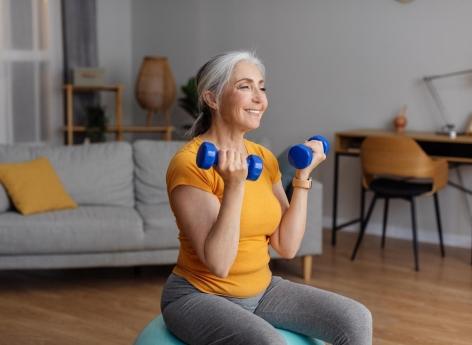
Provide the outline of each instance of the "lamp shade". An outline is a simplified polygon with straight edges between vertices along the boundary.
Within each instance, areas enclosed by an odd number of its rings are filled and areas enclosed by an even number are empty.
[[[166,112],[172,105],[175,100],[176,94],[176,87],[174,78],[170,66],[166,57],[145,56],[140,68],[135,87],[135,95],[138,102],[141,107],[151,112]]]

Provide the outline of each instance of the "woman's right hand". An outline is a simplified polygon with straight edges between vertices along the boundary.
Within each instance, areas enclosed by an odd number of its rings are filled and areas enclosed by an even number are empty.
[[[222,149],[218,151],[218,163],[215,168],[218,173],[222,178],[226,186],[233,185],[237,185],[242,183],[245,181],[248,174],[247,155],[244,153],[230,149]]]

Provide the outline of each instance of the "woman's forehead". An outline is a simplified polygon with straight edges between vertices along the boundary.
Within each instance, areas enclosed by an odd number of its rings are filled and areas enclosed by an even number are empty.
[[[259,82],[264,79],[262,74],[257,65],[251,62],[243,60],[237,63],[233,69],[231,78],[234,82],[243,79],[250,79],[256,82]]]

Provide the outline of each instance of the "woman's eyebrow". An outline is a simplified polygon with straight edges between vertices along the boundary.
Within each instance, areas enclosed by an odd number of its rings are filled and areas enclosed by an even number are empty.
[[[250,78],[242,78],[236,81],[236,83],[237,83],[241,81],[245,81],[254,82],[254,80]],[[264,83],[264,80],[262,79],[260,80],[259,80],[258,84],[259,82],[259,84]]]

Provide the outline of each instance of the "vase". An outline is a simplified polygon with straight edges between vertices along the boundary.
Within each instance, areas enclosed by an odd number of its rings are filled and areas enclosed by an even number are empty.
[[[147,56],[144,57],[140,68],[135,87],[135,96],[140,106],[147,111],[146,125],[151,127],[152,119],[154,113],[165,113],[167,125],[170,125],[170,109],[175,101],[176,93],[176,84],[167,58],[158,56]]]

